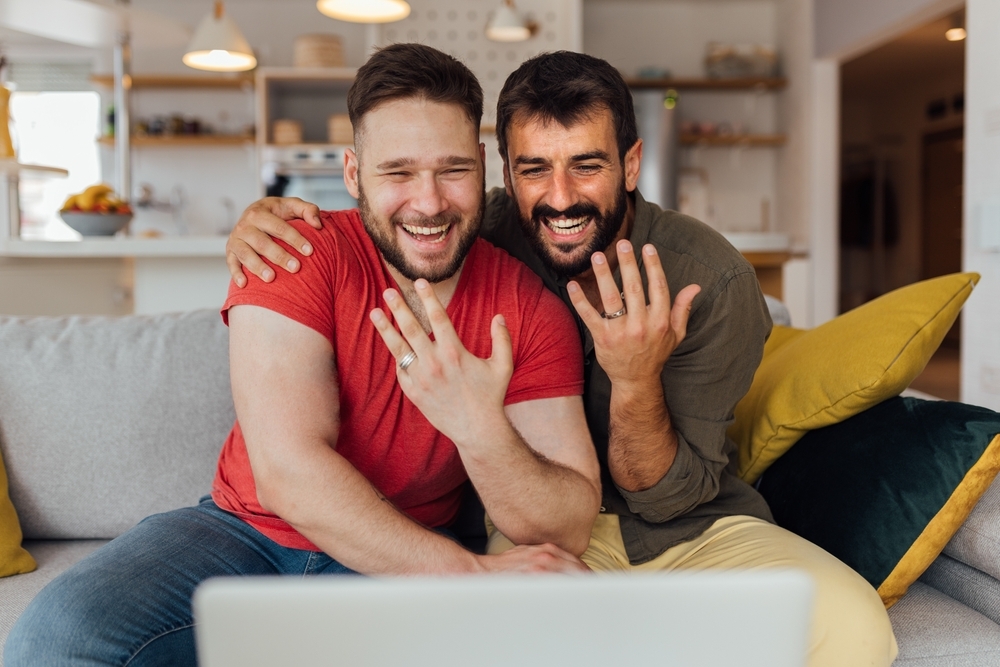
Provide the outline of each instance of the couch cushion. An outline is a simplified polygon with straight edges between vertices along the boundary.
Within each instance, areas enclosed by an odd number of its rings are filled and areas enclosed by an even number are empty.
[[[876,587],[887,607],[897,601],[940,553],[1000,471],[1000,414],[986,408],[959,403],[894,397],[840,423],[810,432],[765,473],[758,488],[770,507],[777,523],[817,544],[845,562]]]
[[[888,611],[899,647],[899,655],[892,667],[994,667],[1000,663],[1000,626],[980,614],[927,585],[916,582],[907,595]]]
[[[751,484],[808,431],[837,423],[899,393],[921,372],[956,318],[980,276],[973,272],[939,277],[899,288],[809,331],[776,326],[766,344],[763,358],[748,392],[735,408],[735,420],[727,432],[738,446],[738,474]]]
[[[70,541],[56,541],[26,542],[25,546],[38,562],[38,569],[31,573],[0,579],[0,658],[0,667],[2,667],[2,648],[13,625],[30,602],[43,587],[61,573],[105,543],[101,541],[81,540],[83,541],[68,540]]]
[[[1000,625],[1000,581],[981,571],[941,554],[921,577],[920,581],[946,594],[950,597],[975,610]]]
[[[945,548],[944,553],[952,558],[984,572],[996,579],[1000,580],[1000,481],[995,481],[982,497],[967,519]]]
[[[26,539],[107,539],[117,536],[150,514],[193,504],[210,489],[219,450],[234,421],[228,369],[228,333],[217,311],[204,311],[156,316],[41,318],[0,318],[0,449],[7,464],[11,495]]]

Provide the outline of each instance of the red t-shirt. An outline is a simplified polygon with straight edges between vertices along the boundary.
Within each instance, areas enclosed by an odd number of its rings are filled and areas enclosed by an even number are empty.
[[[241,304],[265,307],[312,328],[331,341],[334,349],[340,395],[340,427],[336,450],[349,461],[396,506],[422,524],[435,528],[453,521],[467,475],[454,444],[434,428],[403,393],[396,379],[396,363],[368,317],[376,306],[388,312],[382,294],[387,287],[399,288],[363,227],[358,210],[322,213],[323,229],[318,231],[298,220],[292,223],[315,249],[296,274],[277,271],[277,280],[266,284],[251,275],[245,288],[232,286],[221,313],[228,325],[228,309]],[[504,404],[544,398],[581,395],[583,390],[581,342],[575,324],[565,305],[526,266],[482,239],[477,239],[468,255],[447,312],[462,342],[471,353],[483,359],[491,355],[490,323],[495,314],[503,313],[512,339],[514,369]],[[320,550],[283,520],[260,506],[241,428],[237,421],[225,443],[219,459],[212,495],[218,506],[237,515],[277,543],[290,548]]]

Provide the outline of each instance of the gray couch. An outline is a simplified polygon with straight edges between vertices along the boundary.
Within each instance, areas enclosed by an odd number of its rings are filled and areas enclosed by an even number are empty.
[[[226,330],[215,310],[153,317],[0,319],[0,449],[7,467],[12,500],[19,514],[27,548],[40,565],[36,572],[0,579],[0,646],[20,613],[36,593],[57,574],[149,514],[194,503],[209,490],[219,449],[234,420],[229,384]],[[1000,665],[1000,481],[987,494],[945,552],[903,600],[889,611],[901,646],[897,666],[952,667]]]

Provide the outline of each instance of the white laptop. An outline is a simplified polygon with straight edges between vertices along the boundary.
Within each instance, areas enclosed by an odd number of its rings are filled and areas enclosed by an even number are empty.
[[[254,667],[296,665],[352,667],[534,667],[609,667],[613,665],[652,665],[676,667],[800,667],[804,666],[814,587],[806,574],[792,571],[763,572],[458,577],[377,579],[351,576],[221,578],[210,580],[198,588],[193,602],[200,667]]]

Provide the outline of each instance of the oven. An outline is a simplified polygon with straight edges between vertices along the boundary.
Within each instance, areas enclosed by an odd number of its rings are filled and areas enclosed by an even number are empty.
[[[271,145],[263,147],[262,158],[262,179],[268,196],[298,197],[308,202],[316,204],[322,210],[341,210],[355,208],[358,204],[348,191],[344,181],[344,157],[345,147],[324,145],[316,146],[299,145],[293,146],[278,146]]]

